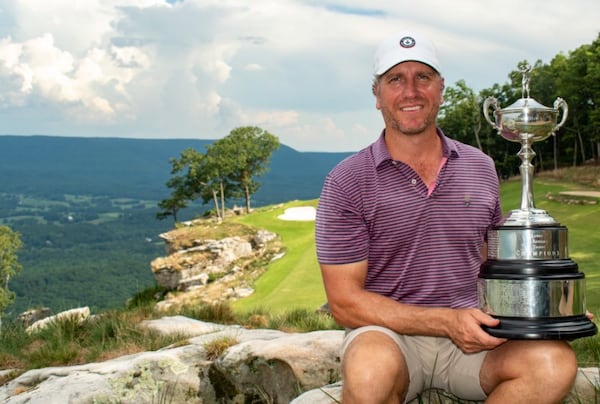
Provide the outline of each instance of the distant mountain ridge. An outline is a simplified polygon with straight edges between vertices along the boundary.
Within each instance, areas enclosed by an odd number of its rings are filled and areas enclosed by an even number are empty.
[[[156,220],[157,202],[170,196],[171,190],[164,185],[171,176],[170,158],[178,158],[183,150],[191,147],[202,152],[213,140],[177,139],[167,140],[38,136],[0,136],[0,224],[6,224],[21,234],[24,247],[19,253],[19,261],[23,266],[23,272],[11,280],[11,288],[17,295],[8,315],[13,317],[32,307],[49,307],[55,312],[81,306],[89,306],[95,311],[118,307],[135,293],[155,284],[148,264],[164,252],[164,243],[156,236],[172,228],[172,219]],[[325,177],[330,169],[350,153],[305,153],[283,145],[271,156],[268,172],[258,179],[263,184],[251,200],[253,207],[277,204],[293,200],[308,200],[318,198]],[[180,212],[178,220],[187,220],[200,215],[213,205],[201,206],[200,200]],[[227,206],[232,208],[235,201],[229,201]]]
[[[164,184],[171,176],[169,159],[178,157],[185,148],[193,148],[201,152],[214,140],[198,139],[147,139],[40,136],[19,136],[5,135],[0,137],[0,176],[3,180],[0,192],[41,195],[68,194],[80,194],[116,196],[155,200],[160,200],[169,196],[170,191]],[[338,162],[351,153],[300,152],[282,144],[271,158],[269,171],[258,180],[263,184],[252,200],[256,206],[297,199],[312,199],[318,197],[325,175]]]

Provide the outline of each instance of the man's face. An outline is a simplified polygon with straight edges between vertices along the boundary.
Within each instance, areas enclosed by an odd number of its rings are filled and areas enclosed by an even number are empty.
[[[426,129],[435,128],[436,119],[443,97],[444,80],[435,70],[423,63],[410,61],[398,64],[382,75],[373,87],[377,109],[381,110],[387,129],[395,130],[408,135],[423,133]]]

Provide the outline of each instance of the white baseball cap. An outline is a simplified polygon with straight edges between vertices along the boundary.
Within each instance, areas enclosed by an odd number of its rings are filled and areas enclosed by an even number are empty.
[[[440,64],[433,43],[426,37],[418,33],[412,32],[400,32],[391,35],[384,39],[380,44],[375,54],[374,61],[374,75],[378,76],[384,73],[397,64],[408,61],[417,61],[428,65],[441,74]]]

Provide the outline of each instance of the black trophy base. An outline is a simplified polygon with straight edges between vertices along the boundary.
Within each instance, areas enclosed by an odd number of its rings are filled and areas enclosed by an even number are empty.
[[[491,335],[500,338],[528,340],[573,340],[579,338],[592,336],[597,333],[597,328],[595,324],[584,315],[580,316],[574,316],[557,318],[531,319],[496,317],[500,320],[500,324],[495,327],[481,326],[485,331]]]

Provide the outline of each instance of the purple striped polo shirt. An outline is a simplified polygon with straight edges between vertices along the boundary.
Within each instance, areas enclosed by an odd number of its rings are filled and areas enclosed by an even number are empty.
[[[428,188],[407,164],[393,161],[385,145],[384,132],[376,142],[339,163],[326,177],[318,205],[316,221],[316,243],[318,259],[321,264],[342,264],[368,260],[368,271],[365,285],[366,289],[405,303],[434,307],[477,307],[476,281],[481,262],[480,250],[488,229],[501,221],[498,180],[493,160],[478,149],[448,138],[438,129],[443,145],[443,154],[448,160],[439,173],[433,192],[428,197]]]

